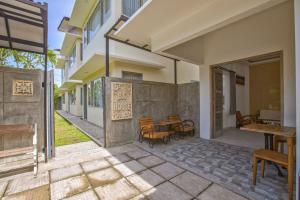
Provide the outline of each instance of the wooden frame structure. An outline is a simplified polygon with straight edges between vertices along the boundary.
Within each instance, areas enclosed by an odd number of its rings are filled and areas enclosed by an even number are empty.
[[[38,3],[31,0],[0,0],[0,48],[4,48],[9,49],[27,52],[41,54],[45,56],[44,63],[44,81],[43,85],[44,89],[44,133],[45,161],[47,162],[47,94],[47,72],[48,54],[47,56],[48,48],[48,3]]]

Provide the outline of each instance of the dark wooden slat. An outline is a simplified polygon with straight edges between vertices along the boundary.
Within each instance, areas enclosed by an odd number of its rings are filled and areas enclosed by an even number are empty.
[[[21,51],[26,52],[40,54],[44,54],[44,53],[42,50],[41,52],[37,51],[25,50],[26,49],[16,48],[14,46],[13,50]],[[8,49],[12,49],[12,48],[4,46],[2,46],[0,44],[0,48]]]
[[[29,16],[23,14],[8,10],[1,8],[0,9],[0,13],[1,11],[4,12],[7,16],[7,12],[9,14],[16,15],[20,17],[26,18],[32,20],[34,20],[38,22],[43,22],[43,20],[41,19],[36,18]]]
[[[1,5],[11,8],[21,11],[35,15],[40,16],[43,14],[37,12],[22,8],[23,7],[14,6],[16,5],[11,5],[11,4],[0,1],[0,5]]]
[[[0,40],[2,40],[9,41],[9,40],[14,43],[16,43],[32,46],[37,47],[44,48],[44,44],[42,43],[35,42],[27,40],[25,40],[17,38],[10,37],[10,38],[7,36],[0,35]]]
[[[15,21],[20,22],[34,26],[41,27],[39,28],[44,28],[45,25],[43,23],[39,23],[28,20],[21,18],[9,15],[5,15],[6,18],[10,20],[14,20]]]

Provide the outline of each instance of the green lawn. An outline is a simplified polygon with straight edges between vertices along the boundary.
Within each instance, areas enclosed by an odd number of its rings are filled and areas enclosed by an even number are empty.
[[[89,141],[91,140],[89,137],[84,134],[78,129],[71,124],[62,117],[59,114],[55,113],[55,145],[57,146],[61,146],[65,145],[72,144]]]

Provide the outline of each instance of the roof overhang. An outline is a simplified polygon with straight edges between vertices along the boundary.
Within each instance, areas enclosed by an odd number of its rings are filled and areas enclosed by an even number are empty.
[[[140,44],[149,45],[153,52],[160,52],[195,38],[201,36],[235,22],[244,18],[262,11],[283,2],[288,0],[253,0],[249,1],[233,0],[191,0],[187,1],[177,0],[150,0],[125,23],[114,33],[114,37],[122,38]]]
[[[82,29],[74,26],[70,25],[70,18],[66,17],[64,17],[61,21],[61,22],[58,28],[58,31],[70,34],[70,35],[74,35],[76,37],[81,37],[82,31]]]
[[[12,49],[29,52],[44,54],[47,52],[48,45],[47,42],[48,38],[47,34],[48,30],[48,7],[46,3],[43,4],[34,2],[29,0],[0,0],[0,48],[5,48]]]
[[[61,55],[60,55],[57,60],[57,64],[56,64],[55,68],[59,69],[63,69],[65,66],[65,64],[67,60],[65,56]]]
[[[74,86],[75,85],[82,84],[82,81],[78,80],[68,80],[64,82],[63,83],[60,88],[62,89],[66,89],[67,90],[69,88]]]
[[[91,10],[99,0],[76,0],[71,16],[69,23],[71,25],[77,27],[83,27],[84,24],[89,15]]]

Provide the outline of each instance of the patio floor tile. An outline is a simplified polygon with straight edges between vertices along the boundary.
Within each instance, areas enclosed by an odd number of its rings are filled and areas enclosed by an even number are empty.
[[[183,200],[188,200],[192,199],[192,196],[191,196],[171,183],[170,182],[166,182],[152,189],[145,193],[146,197],[151,200],[166,200],[170,199]]]
[[[66,200],[98,200],[98,198],[93,190],[89,190],[89,191],[81,193],[77,195],[67,198],[63,199]]]
[[[143,195],[141,194],[137,196],[129,200],[147,200],[147,198]]]
[[[5,191],[8,184],[8,182],[1,182],[0,185],[0,198],[3,196]]]
[[[122,178],[121,174],[116,170],[113,168],[109,168],[105,169],[88,174],[88,178],[90,182],[93,187],[96,187],[104,185],[109,184],[117,180]]]
[[[128,183],[128,181],[124,179],[121,179],[116,182],[115,183],[103,186],[101,186],[95,189],[101,200],[126,200],[134,197],[138,195],[139,194],[138,190]]]
[[[113,165],[115,165],[130,161],[132,159],[130,158],[125,154],[119,154],[105,158]]]
[[[127,155],[132,158],[135,159],[137,159],[151,155],[149,152],[142,150],[134,150],[136,151],[131,151],[127,152]]]
[[[31,190],[26,190],[26,191],[11,195],[7,196],[1,199],[4,200],[48,200],[50,199],[49,194],[49,185],[45,185]]]
[[[193,196],[197,196],[211,184],[211,182],[203,178],[193,174],[189,172],[186,172],[170,180],[170,182],[171,182],[177,186]]]
[[[6,196],[17,193],[21,192],[35,188],[45,185],[49,183],[49,179],[48,172],[44,172],[44,173],[38,175],[36,178],[31,174],[27,176],[21,176],[9,182],[5,195]]]
[[[95,160],[82,163],[81,164],[82,167],[84,171],[88,173],[89,172],[90,172],[102,169],[107,168],[110,166],[110,163],[107,161],[103,159],[99,159],[101,160]]]
[[[135,174],[127,178],[131,184],[132,184],[136,187],[142,192],[144,192],[165,181],[163,178],[153,172],[149,170],[147,170],[137,174]]]
[[[51,184],[50,189],[51,187],[51,199],[54,200],[58,200],[63,198],[70,197],[74,195],[78,194],[87,190],[91,187],[90,186],[87,179],[84,175],[80,176],[74,177],[71,178],[56,182]]]
[[[157,173],[161,176],[167,179],[170,179],[178,175],[184,171],[184,170],[168,162],[169,163],[165,163],[156,167],[152,168],[153,171]]]
[[[151,167],[164,163],[165,161],[155,156],[151,155],[152,156],[148,156],[140,159],[138,161],[143,164],[143,165],[147,167]]]
[[[243,197],[224,188],[216,184],[214,184],[202,193],[199,195],[198,199],[203,200],[216,200],[214,199],[223,200],[229,200],[227,199],[234,200],[245,200],[247,199]]]
[[[77,176],[83,173],[82,169],[79,164],[75,164],[77,165],[55,169],[50,171],[50,176],[51,182],[54,182],[58,181],[72,177]]]
[[[127,176],[140,172],[146,169],[145,167],[136,161],[134,160],[132,160],[132,161],[121,164],[114,166],[122,175],[126,177]]]

